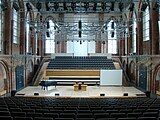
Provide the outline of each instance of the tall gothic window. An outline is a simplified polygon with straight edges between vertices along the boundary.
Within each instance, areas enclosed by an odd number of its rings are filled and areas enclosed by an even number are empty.
[[[149,28],[150,30],[149,26],[149,22],[150,18],[149,13],[149,7],[147,7],[145,11],[143,13],[143,41],[147,41],[150,40],[149,33]]]
[[[2,51],[3,37],[3,24],[4,26],[3,21],[3,17],[4,13],[2,9],[2,7],[0,7],[0,51]],[[2,3],[2,1],[0,0],[0,6]]]
[[[12,13],[13,17],[13,43],[18,44],[18,42],[19,38],[18,38],[20,30],[19,32],[19,30],[20,26],[19,28],[20,22],[19,24],[20,20],[18,19],[20,19],[18,11],[17,12],[14,8],[13,10],[13,15]]]
[[[132,47],[133,45],[132,49],[133,47],[133,52],[136,53],[136,27],[137,29],[136,16],[134,12],[133,17],[133,21],[132,32],[133,42]]]
[[[107,29],[108,27],[108,53],[115,54],[117,54],[117,41],[116,28],[116,23],[112,20],[108,23],[107,27],[108,25]]]
[[[55,53],[55,28],[54,30],[55,25],[52,20],[49,20],[49,22],[48,26],[49,26],[46,32],[46,36],[45,47],[45,53]]]

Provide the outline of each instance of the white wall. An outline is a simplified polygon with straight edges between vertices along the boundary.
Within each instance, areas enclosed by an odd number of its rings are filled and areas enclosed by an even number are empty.
[[[100,85],[122,85],[122,70],[101,70],[100,73]]]
[[[89,41],[91,42],[85,41],[81,41],[82,42],[80,45],[80,41],[74,41],[72,42],[73,41],[68,41],[67,44],[67,53],[74,53],[74,56],[87,56],[89,52],[90,53],[92,53],[90,52],[95,53],[95,41]]]

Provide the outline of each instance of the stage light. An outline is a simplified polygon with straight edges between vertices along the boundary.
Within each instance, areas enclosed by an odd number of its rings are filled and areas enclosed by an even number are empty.
[[[42,3],[38,2],[36,5],[36,7],[38,10],[39,12],[42,7]]]
[[[87,11],[89,7],[89,3],[87,2],[85,2],[84,5],[85,11]]]
[[[111,2],[110,9],[112,11],[114,11],[114,2]]]
[[[131,3],[129,7],[129,10],[132,11],[134,10],[134,3]]]
[[[50,3],[48,2],[45,3],[46,9],[46,11],[50,11],[50,8],[48,4]]]
[[[1,6],[0,4],[2,11],[8,10],[7,9],[7,7],[3,4],[5,3],[1,3]]]
[[[27,11],[33,10],[32,9],[32,5],[31,7],[30,3],[26,3]]]
[[[111,36],[113,39],[114,35],[114,32],[111,32]]]
[[[50,27],[50,24],[48,20],[47,22],[47,29],[51,28]]]
[[[114,22],[111,22],[111,29],[114,29]]]
[[[157,2],[154,2],[153,5],[153,10],[158,10],[159,6]]]
[[[102,10],[105,11],[106,7],[104,2],[102,2],[101,5]]]
[[[123,96],[128,96],[128,93],[123,93]]]
[[[64,2],[63,5],[63,7],[65,11],[68,10],[67,7],[66,2]]]
[[[144,2],[143,4],[142,2],[141,11],[145,11],[147,7],[148,6],[146,2]]]
[[[17,3],[15,2],[13,2],[13,7],[16,11],[20,11],[18,10],[20,9]]]
[[[82,32],[80,30],[79,32],[79,36],[81,39],[82,35]]]
[[[46,33],[47,38],[48,37],[50,37],[50,34],[48,30]]]
[[[76,8],[76,3],[75,2],[71,2],[71,7],[73,12]]]
[[[55,2],[54,4],[54,8],[56,12],[57,11],[59,7],[59,3]]]
[[[93,10],[94,11],[96,11],[97,5],[96,1],[95,3],[94,1]]]
[[[121,13],[123,9],[124,8],[123,3],[120,2],[119,5],[119,9]]]
[[[80,19],[78,23],[78,28],[81,29],[82,29],[82,23]]]

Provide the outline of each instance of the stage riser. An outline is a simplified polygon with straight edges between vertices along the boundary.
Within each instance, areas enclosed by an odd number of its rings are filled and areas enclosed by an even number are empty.
[[[82,78],[80,77],[85,78],[87,78],[85,77],[86,75],[88,79],[89,78],[99,78],[100,74],[100,71],[98,70],[89,70],[91,71],[87,70],[55,70],[57,71],[53,70],[46,70],[46,75],[44,76],[48,77],[52,77],[52,78],[56,77],[57,79],[57,77],[70,78]]]

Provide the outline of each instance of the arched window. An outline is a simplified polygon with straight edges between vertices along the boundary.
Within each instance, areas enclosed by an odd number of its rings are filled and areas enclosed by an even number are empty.
[[[19,37],[19,35],[20,29],[19,31],[20,25],[20,19],[19,21],[20,17],[18,11],[16,11],[13,7],[12,19],[13,17],[13,43],[18,44],[19,39],[18,35]]]
[[[150,18],[149,13],[149,7],[147,7],[145,11],[143,13],[143,41],[148,41],[150,39],[149,34],[150,34],[149,29],[150,29],[149,26],[149,22]]]
[[[133,43],[132,42],[133,49],[133,53],[136,53],[136,27],[137,29],[136,16],[134,12],[133,17],[133,24],[132,31]]]
[[[29,21],[30,17],[29,16],[29,12],[27,15],[26,29],[26,51],[28,54],[29,50],[29,39],[30,35],[29,26],[30,28]]]
[[[49,26],[51,26],[47,29],[46,34],[45,48],[45,53],[55,53],[55,25],[52,20],[49,20]]]
[[[116,24],[112,19],[108,24],[107,26],[108,30],[108,53],[116,54],[117,52],[117,41],[116,28]]]
[[[2,50],[3,38],[3,24],[4,26],[3,21],[3,17],[4,13],[2,9],[2,7],[0,7],[0,52]],[[0,0],[0,6],[2,3],[2,1]]]

